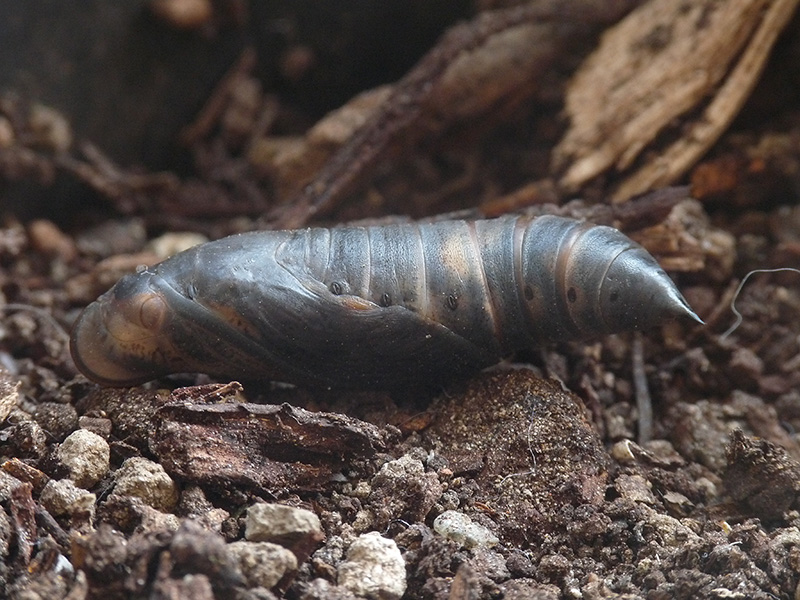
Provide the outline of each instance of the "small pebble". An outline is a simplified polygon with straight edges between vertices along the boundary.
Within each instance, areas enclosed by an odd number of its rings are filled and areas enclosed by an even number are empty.
[[[20,398],[19,391],[20,382],[13,377],[10,373],[0,368],[0,423],[4,422],[14,408],[16,408]]]
[[[192,484],[188,484],[182,490],[178,512],[183,517],[196,518],[209,511],[213,510],[214,506],[207,498],[203,488],[197,485]]]
[[[680,517],[688,516],[695,509],[695,504],[688,499],[685,495],[672,491],[666,491],[660,496],[665,506],[671,514],[671,516]]]
[[[179,29],[197,29],[209,23],[214,13],[212,0],[151,0],[150,9],[157,18]]]
[[[409,520],[410,522],[423,521],[443,492],[443,488],[436,473],[426,472],[422,462],[410,455],[405,455],[397,459],[385,463],[373,479],[370,500],[374,512],[378,513],[382,525],[394,516]],[[397,494],[395,490],[403,490],[403,494]],[[384,509],[376,508],[375,503]]]
[[[729,364],[729,370],[731,378],[735,383],[741,386],[746,386],[757,380],[764,370],[764,365],[762,359],[754,352],[748,348],[737,348],[732,355]]]
[[[115,475],[116,481],[113,494],[117,495],[138,497],[147,505],[161,511],[168,512],[175,508],[178,501],[178,489],[171,477],[166,473],[161,465],[142,457],[134,457],[126,459]]]
[[[60,446],[56,453],[57,458],[69,471],[69,478],[79,487],[90,490],[107,472],[109,468],[110,452],[109,444],[101,437],[87,430],[79,429],[68,436]]]
[[[175,514],[162,512],[147,505],[139,498],[134,496],[117,494],[112,492],[98,507],[98,517],[101,522],[107,523],[120,531],[129,532],[135,530],[140,533],[163,530],[172,531],[179,529],[181,521]]]
[[[41,494],[40,499],[43,506],[54,516],[63,516],[70,515],[76,507],[82,510],[84,506],[94,504],[96,500],[96,495],[78,487],[69,479],[61,480],[50,480],[45,486]]]
[[[474,572],[478,573],[494,581],[498,582],[506,580],[510,578],[511,574],[506,564],[505,558],[498,552],[484,548],[475,548],[471,553],[471,557],[467,562]]]
[[[456,511],[450,510],[444,512],[435,519],[433,525],[434,530],[441,535],[460,544],[468,549],[479,547],[491,547],[498,544],[499,540],[489,529],[473,521],[466,514]]]
[[[9,556],[12,545],[15,541],[15,529],[5,511],[0,511],[0,560],[7,564],[7,560]]]
[[[297,570],[297,559],[291,551],[279,545],[267,542],[256,542],[238,541],[227,545],[228,550],[238,561],[239,567],[249,586],[254,587],[259,586],[270,589],[280,582],[286,575]]]
[[[298,600],[357,600],[356,596],[351,592],[345,588],[340,586],[335,586],[323,578],[318,578],[313,580],[304,586]]]
[[[222,533],[224,525],[231,517],[229,512],[221,508],[215,508],[213,504],[207,499],[202,488],[196,485],[187,485],[181,490],[179,504],[176,512],[182,517],[190,518],[194,520],[205,529],[211,531],[218,533]],[[239,538],[238,529],[232,539]]]
[[[149,532],[158,533],[166,531],[177,531],[181,525],[181,521],[176,515],[159,511],[148,506],[144,506],[142,512],[140,513],[141,519],[137,527],[137,531],[145,534]]]
[[[41,402],[36,406],[36,410],[33,416],[34,420],[53,438],[58,441],[62,440],[73,431],[77,429],[78,423],[78,417],[77,412],[72,404],[65,404],[54,402]]]
[[[31,107],[29,122],[29,126],[35,137],[38,145],[57,152],[65,152],[72,144],[72,132],[69,123],[65,117],[54,108],[40,104],[36,104]]]
[[[4,469],[0,469],[0,503],[7,503],[10,498],[13,490],[20,486],[23,482],[5,471]]]
[[[356,595],[376,600],[396,600],[402,597],[406,589],[406,570],[404,560],[394,540],[384,538],[377,532],[370,532],[360,536],[350,547],[347,553],[346,560],[339,565],[337,571],[339,585],[348,589]]]
[[[640,475],[634,475],[620,474],[616,480],[614,485],[620,496],[632,502],[643,503],[651,505],[656,504],[656,500],[650,488],[651,487],[648,481]]]
[[[663,546],[676,548],[679,547],[685,547],[689,544],[700,544],[700,537],[688,527],[676,519],[667,515],[658,513],[654,510],[650,509],[644,515],[644,521]]]
[[[47,443],[47,435],[40,425],[34,421],[28,419],[27,414],[25,419],[8,428],[5,432],[8,447],[12,450],[8,453],[19,458],[32,458],[37,459],[45,454]]]
[[[147,231],[143,220],[136,218],[117,221],[105,220],[99,225],[82,230],[76,237],[76,244],[82,253],[93,255],[103,258],[124,254],[140,253],[147,240]]]
[[[200,244],[207,242],[208,238],[199,233],[187,232],[171,232],[149,241],[145,248],[153,253],[161,260]]]
[[[0,148],[9,148],[14,144],[16,136],[10,121],[5,117],[0,116]]]
[[[61,231],[52,221],[42,219],[32,221],[28,226],[28,231],[30,242],[35,251],[44,255],[52,257],[59,257],[65,262],[69,262],[76,258],[78,253],[77,247],[72,238]]]
[[[320,522],[316,514],[308,510],[277,504],[258,503],[248,509],[245,524],[245,538],[249,541],[256,542],[260,541],[277,543],[292,550],[302,559],[324,538]]]

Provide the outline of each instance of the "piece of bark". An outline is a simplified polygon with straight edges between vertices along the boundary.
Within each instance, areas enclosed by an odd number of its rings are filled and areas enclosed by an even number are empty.
[[[337,473],[357,459],[370,457],[377,452],[386,450],[390,441],[390,433],[366,422],[334,413],[313,413],[290,405],[230,404],[193,404],[179,401],[164,406],[156,415],[156,428],[150,439],[150,446],[168,473],[186,481],[219,486],[247,486],[274,492],[287,489],[308,491],[323,489]]]
[[[622,202],[636,194],[674,182],[698,160],[727,128],[753,89],[778,35],[792,16],[798,0],[702,0],[691,4],[670,0],[652,0],[629,15],[605,35],[600,47],[575,76],[566,96],[566,110],[573,124],[554,152],[554,165],[564,173],[559,183],[567,190],[574,191],[609,168],[621,172],[632,167],[639,157],[644,156],[634,173],[628,174],[613,194],[613,202]],[[668,140],[665,149],[655,148],[659,140]],[[643,156],[644,149],[654,150]]]
[[[23,483],[12,490],[9,506],[16,539],[17,551],[15,561],[18,567],[24,567],[28,565],[38,538],[37,529],[35,518],[36,508],[32,496],[32,486],[28,483]]]
[[[23,461],[18,458],[14,457],[2,463],[1,467],[3,471],[22,481],[31,485],[34,493],[39,494],[51,478],[47,474]]]

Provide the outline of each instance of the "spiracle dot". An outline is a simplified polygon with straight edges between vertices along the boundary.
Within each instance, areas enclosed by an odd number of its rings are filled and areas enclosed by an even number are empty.
[[[575,288],[571,286],[568,290],[567,294],[567,298],[570,303],[574,303],[577,299],[577,292]]]
[[[342,283],[337,281],[335,281],[330,284],[330,291],[335,295],[341,295],[344,291],[344,287]]]
[[[534,299],[534,292],[531,286],[529,285],[525,285],[523,292],[526,299],[526,300],[531,301]]]
[[[458,299],[456,295],[452,294],[449,294],[446,300],[446,305],[449,309],[454,310],[456,310],[458,306]]]
[[[381,295],[380,300],[380,305],[384,307],[386,307],[390,306],[392,302],[391,299],[391,295],[387,292],[385,292]]]

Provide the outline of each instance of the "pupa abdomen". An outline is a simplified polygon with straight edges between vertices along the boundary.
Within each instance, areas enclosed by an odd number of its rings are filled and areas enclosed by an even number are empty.
[[[90,379],[106,385],[133,385],[174,372],[203,372],[223,378],[272,379],[317,387],[393,389],[404,385],[429,385],[458,378],[501,360],[511,352],[557,340],[592,338],[615,332],[654,326],[671,317],[684,316],[699,320],[655,260],[640,246],[615,229],[553,216],[359,227],[349,226],[241,234],[192,248],[138,274],[126,276],[82,313],[72,330],[71,349],[78,368]]]

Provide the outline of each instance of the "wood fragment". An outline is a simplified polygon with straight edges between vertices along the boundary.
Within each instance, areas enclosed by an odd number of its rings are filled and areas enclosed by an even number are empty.
[[[358,94],[342,106],[328,113],[302,136],[266,136],[267,129],[257,122],[246,150],[247,159],[257,172],[263,172],[270,177],[279,201],[286,201],[297,195],[338,149],[344,145],[386,102],[392,91],[391,86],[385,85]]]
[[[83,161],[67,155],[58,155],[54,162],[62,169],[71,174],[108,199],[121,214],[143,214],[149,223],[170,229],[189,229],[202,230],[209,217],[253,215],[262,213],[270,203],[269,199],[253,180],[242,176],[241,167],[233,167],[221,176],[210,181],[191,179],[182,182],[173,172],[159,172],[151,173],[120,167],[93,145],[86,142],[80,147],[87,160]],[[185,222],[195,218],[203,220],[190,223]]]
[[[663,0],[653,0],[632,13],[605,35],[600,47],[585,63],[574,79],[567,93],[566,108],[573,124],[554,152],[554,163],[563,173],[560,183],[566,190],[574,191],[606,170],[626,171],[642,156],[644,162],[618,186],[611,200],[622,203],[633,195],[674,182],[690,168],[718,138],[734,118],[754,87],[777,37],[793,14],[799,0],[704,0],[689,4]],[[665,149],[644,155],[644,149],[653,149],[659,139],[670,139]]]
[[[156,428],[150,439],[150,448],[157,455],[167,471],[183,480],[219,486],[246,486],[274,492],[285,489],[306,491],[323,489],[338,472],[352,461],[387,449],[390,439],[388,432],[356,419],[333,413],[313,413],[290,405],[230,404],[201,404],[176,401],[163,407],[156,415]],[[186,398],[184,389],[180,397]]]
[[[193,122],[185,127],[180,133],[179,138],[182,145],[189,147],[201,139],[207,136],[220,118],[230,97],[232,88],[244,77],[248,76],[255,68],[257,57],[256,50],[248,45],[242,52],[238,58],[221,80]]]
[[[518,211],[533,205],[548,204],[558,204],[559,198],[554,182],[549,179],[528,183],[510,193],[497,198],[493,198],[483,203],[479,208],[481,213],[487,217],[496,217],[505,214]]]
[[[2,470],[23,482],[31,485],[32,491],[38,494],[42,491],[50,479],[45,473],[15,457],[2,463]]]
[[[53,539],[64,552],[69,551],[71,545],[69,535],[46,509],[40,505],[37,505],[35,511],[35,518],[37,523],[46,533],[50,535]]]
[[[448,596],[448,600],[476,600],[481,597],[481,587],[479,578],[468,562],[463,562],[459,567],[453,580],[451,586]]]
[[[33,486],[27,482],[12,489],[9,505],[11,517],[14,528],[17,549],[15,561],[19,567],[24,567],[29,564],[37,539],[37,528],[35,518],[36,507],[32,497]]]
[[[346,196],[353,193],[370,171],[398,145],[407,145],[431,131],[440,131],[450,124],[478,117],[503,103],[528,97],[536,90],[538,76],[551,65],[561,47],[576,35],[600,23],[613,22],[639,2],[635,0],[620,0],[613,2],[584,2],[574,6],[544,0],[510,8],[482,13],[471,22],[453,27],[440,41],[397,85],[383,106],[326,164],[316,177],[289,204],[278,207],[271,216],[277,228],[298,228],[313,218],[330,213]]]

